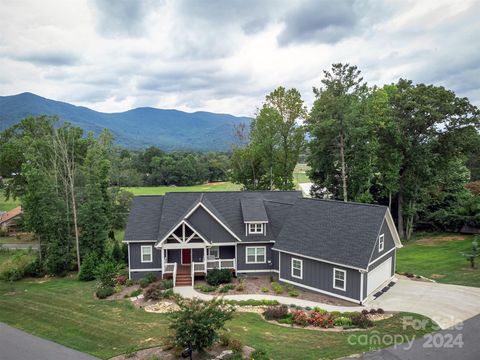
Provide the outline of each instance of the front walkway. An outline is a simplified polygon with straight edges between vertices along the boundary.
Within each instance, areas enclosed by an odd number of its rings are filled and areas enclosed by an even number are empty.
[[[227,300],[247,300],[251,299],[256,300],[277,300],[280,304],[284,304],[288,305],[293,304],[303,307],[311,307],[309,308],[319,307],[328,311],[338,311],[343,312],[356,311],[360,311],[365,308],[361,306],[351,306],[353,307],[331,305],[317,302],[289,297],[260,294],[244,294],[242,295],[226,295],[221,297]],[[182,296],[186,298],[193,298],[195,297],[204,300],[212,300],[215,296],[198,292],[192,287],[175,287],[174,291]]]
[[[0,359],[5,360],[86,360],[99,360],[91,356],[47,340],[42,339],[19,330],[2,323],[0,323]]]

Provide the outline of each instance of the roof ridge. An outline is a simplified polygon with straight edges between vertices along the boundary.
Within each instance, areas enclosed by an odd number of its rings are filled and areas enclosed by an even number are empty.
[[[263,199],[264,202],[276,203],[279,204],[289,205],[293,205],[296,203],[294,202],[289,202],[274,200],[267,199]]]
[[[303,200],[308,200],[319,201],[335,203],[339,204],[350,205],[359,205],[364,206],[375,207],[388,208],[388,206],[379,204],[373,204],[356,202],[348,201],[347,202],[340,200],[323,199],[315,198],[307,198],[303,197],[298,199]]]

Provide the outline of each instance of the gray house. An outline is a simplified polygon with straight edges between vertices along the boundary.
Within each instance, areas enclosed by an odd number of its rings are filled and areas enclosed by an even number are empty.
[[[160,277],[173,277],[176,286],[191,286],[196,277],[204,276],[208,270],[215,268],[229,268],[235,275],[277,273],[280,281],[354,302],[361,303],[388,283],[394,277],[396,249],[402,246],[388,208],[384,206],[303,198],[300,191],[265,191],[261,192],[219,192],[197,193],[182,192],[168,193],[163,196],[139,196],[134,198],[124,238],[129,250],[129,278],[139,279],[149,271]]]

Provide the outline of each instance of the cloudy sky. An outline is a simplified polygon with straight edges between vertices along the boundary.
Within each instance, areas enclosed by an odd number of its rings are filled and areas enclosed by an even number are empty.
[[[279,85],[300,89],[308,107],[313,103],[312,86],[319,86],[323,71],[335,62],[346,62],[357,65],[370,85],[394,82],[400,77],[444,86],[480,105],[480,0],[401,0],[397,1],[313,0],[296,1],[266,0],[130,0],[0,0],[0,96],[29,91],[46,97],[86,106],[101,111],[115,112],[142,106],[179,109],[189,111],[203,110],[252,116],[266,94]]]

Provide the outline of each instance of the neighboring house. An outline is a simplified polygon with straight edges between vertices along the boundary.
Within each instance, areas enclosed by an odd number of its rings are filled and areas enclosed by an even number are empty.
[[[21,206],[19,206],[9,211],[0,214],[0,232],[7,235],[12,236],[23,233],[21,222],[21,218],[23,213]]]
[[[129,252],[129,276],[135,279],[142,278],[148,271],[163,277],[173,277],[177,285],[191,285],[196,276],[204,276],[207,270],[220,267],[229,269],[236,274],[260,274],[277,273],[280,281],[354,302],[361,303],[394,278],[396,249],[402,246],[388,208],[384,206],[303,198],[300,192],[290,191],[252,192],[167,193],[163,196],[139,196],[134,198],[125,234]]]

